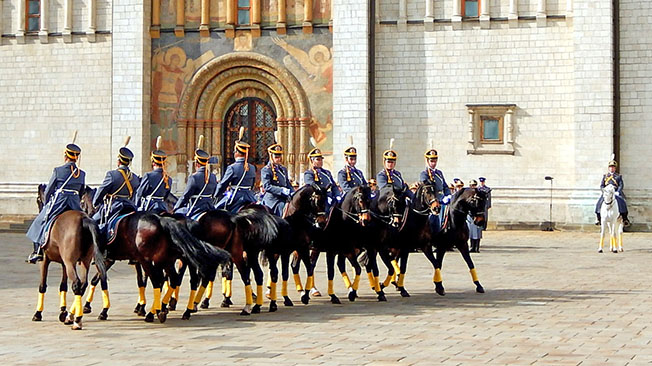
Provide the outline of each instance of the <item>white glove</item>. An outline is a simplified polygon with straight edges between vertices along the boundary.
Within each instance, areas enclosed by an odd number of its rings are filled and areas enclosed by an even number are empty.
[[[620,192],[616,191],[615,194],[616,196],[620,196]]]
[[[290,194],[290,189],[285,187],[283,188],[282,189],[282,194],[286,196],[289,196]]]
[[[332,200],[333,201],[331,197],[327,197],[327,202],[330,206],[332,204]]]
[[[451,195],[447,195],[442,198],[442,202],[443,204],[447,204],[450,203],[452,195],[451,197]]]

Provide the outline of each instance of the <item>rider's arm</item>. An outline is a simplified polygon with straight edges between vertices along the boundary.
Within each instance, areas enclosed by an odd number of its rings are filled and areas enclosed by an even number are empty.
[[[144,191],[146,187],[149,187],[149,174],[145,174],[142,180],[139,185],[134,198],[137,205],[141,203],[140,202],[143,197]],[[155,192],[150,192],[153,193]]]
[[[106,175],[103,182],[102,183],[98,188],[93,199],[93,206],[96,207],[100,206],[103,202],[102,201],[105,195],[109,193],[109,189],[113,181],[110,170]]]
[[[224,175],[221,179],[216,188],[214,196],[220,198],[225,192],[229,185],[231,178],[232,180],[233,174],[233,169],[231,165],[229,165],[226,170]]]
[[[271,194],[275,196],[284,196],[283,191],[283,187],[272,185],[272,180],[273,174],[272,169],[274,169],[270,167],[266,167],[261,170],[261,179],[263,186],[264,191]]]
[[[45,203],[49,202],[49,201],[54,193],[55,189],[56,179],[57,181],[57,176],[56,167],[53,171],[52,175],[46,187],[45,193],[44,198],[45,196]]]
[[[194,181],[194,176],[190,176],[187,183],[186,187],[182,195],[176,203],[173,209],[174,212],[178,209],[187,205],[190,199],[195,190]]]
[[[315,181],[315,179],[313,171],[310,169],[304,172],[304,184],[308,185],[314,183]]]
[[[377,185],[379,190],[386,186],[388,184],[388,180],[384,170],[382,171],[380,171],[377,175]]]

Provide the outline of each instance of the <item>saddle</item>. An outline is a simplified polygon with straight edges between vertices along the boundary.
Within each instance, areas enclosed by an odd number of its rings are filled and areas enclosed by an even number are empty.
[[[111,219],[108,223],[106,227],[107,228],[106,233],[107,231],[107,245],[109,245],[115,240],[117,235],[117,231],[116,229],[122,219],[134,213],[135,211],[125,214],[119,215]]]

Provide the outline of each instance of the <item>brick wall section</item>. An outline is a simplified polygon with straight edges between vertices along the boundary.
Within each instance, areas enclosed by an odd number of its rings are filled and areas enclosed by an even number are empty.
[[[366,1],[350,0],[333,0],[334,28],[333,37],[334,60],[333,127],[334,174],[343,166],[343,151],[348,145],[348,136],[352,135],[359,152],[358,161],[358,166],[368,177],[367,166],[367,161],[370,157],[365,145],[369,142],[368,119],[368,102],[369,88],[367,76],[368,72],[368,41],[367,37],[368,29],[368,5]]]
[[[130,148],[136,155],[132,164],[132,168],[139,173],[145,168],[148,172],[149,150],[150,98],[151,90],[150,71],[151,53],[151,41],[149,35],[149,23],[147,23],[151,9],[150,0],[139,4],[129,0],[115,0],[113,7],[113,82],[113,93],[111,141],[112,153],[105,158],[112,164],[116,159],[118,150],[123,144],[125,136],[131,136]]]

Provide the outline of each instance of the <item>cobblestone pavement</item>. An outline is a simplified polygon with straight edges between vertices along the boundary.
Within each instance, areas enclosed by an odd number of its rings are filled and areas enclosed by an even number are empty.
[[[58,322],[58,287],[61,271],[59,266],[52,265],[42,322],[31,322],[37,297],[38,267],[23,262],[31,247],[26,238],[18,234],[0,234],[0,243],[4,254],[0,260],[0,311],[4,319],[0,328],[0,359],[7,365],[37,364],[62,365],[128,364],[137,365],[169,364],[216,365],[240,364],[257,365],[476,365],[636,365],[652,363],[652,295],[651,284],[652,234],[625,233],[625,253],[597,253],[598,234],[560,232],[508,231],[485,232],[481,253],[473,256],[486,294],[477,294],[461,256],[455,251],[446,256],[443,274],[447,295],[443,298],[434,293],[432,283],[433,270],[422,254],[411,255],[406,286],[413,297],[403,299],[393,290],[388,291],[388,303],[377,303],[363,276],[359,299],[353,303],[346,301],[344,285],[337,275],[335,290],[343,300],[343,305],[331,305],[327,297],[314,298],[308,306],[301,305],[297,295],[292,294],[296,304],[292,309],[281,305],[278,312],[243,317],[239,315],[243,299],[242,285],[234,280],[234,308],[219,309],[219,295],[214,297],[212,308],[195,314],[189,322],[181,320],[181,311],[172,312],[166,323],[147,323],[132,313],[137,297],[134,270],[125,263],[119,263],[110,271],[112,304],[108,322],[96,319],[102,296],[96,296],[93,314],[84,316],[84,331],[74,331]],[[323,257],[318,266],[316,284],[325,293],[326,281]],[[187,301],[187,278],[179,306]]]

